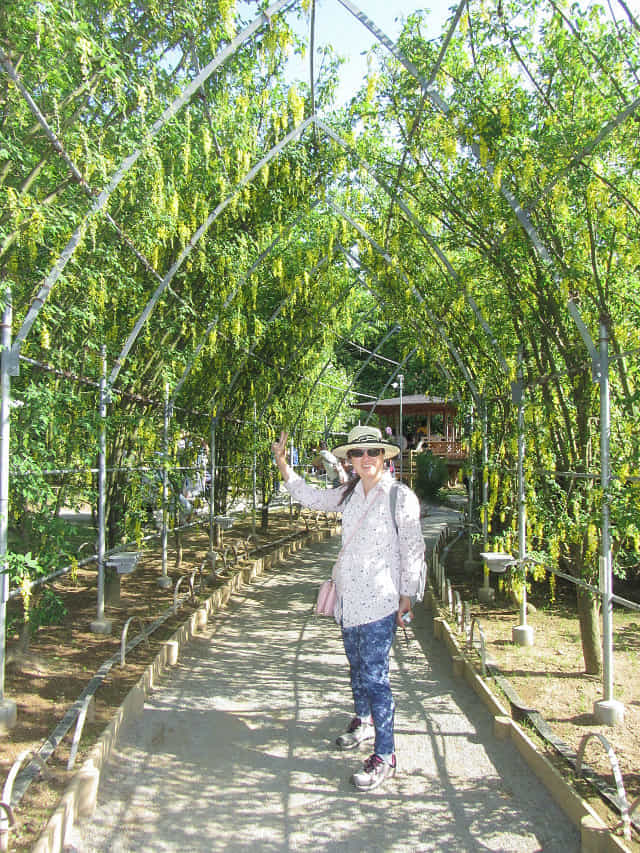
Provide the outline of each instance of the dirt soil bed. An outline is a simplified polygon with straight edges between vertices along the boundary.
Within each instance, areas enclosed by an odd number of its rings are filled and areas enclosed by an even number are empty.
[[[106,604],[105,617],[113,622],[110,636],[91,633],[90,624],[97,616],[97,577],[95,567],[78,570],[75,577],[64,576],[51,585],[68,610],[63,624],[40,628],[31,639],[28,652],[20,650],[17,635],[7,636],[7,658],[5,678],[5,695],[17,704],[17,723],[3,739],[0,760],[0,784],[4,782],[16,758],[24,751],[38,750],[104,662],[120,652],[120,638],[125,622],[132,616],[138,616],[147,625],[169,609],[173,602],[173,589],[179,577],[199,567],[205,562],[208,551],[207,528],[206,524],[183,532],[181,567],[176,569],[176,545],[170,536],[167,564],[172,586],[165,590],[158,585],[162,567],[160,545],[147,544],[133,573],[121,577],[119,603]],[[153,660],[164,642],[185,622],[198,606],[197,598],[193,601],[186,599],[175,614],[149,637],[149,645],[141,643],[127,654],[125,667],[115,664],[95,694],[94,715],[86,720],[75,764],[77,769],[147,665]],[[47,778],[37,778],[30,786],[15,811],[16,826],[11,832],[10,851],[28,851],[38,837],[73,775],[67,768],[75,726],[75,722],[48,762]],[[293,520],[286,508],[270,514],[267,532],[257,529],[251,547],[266,547],[296,530],[306,531],[304,516]],[[216,567],[220,574],[219,583],[208,586],[200,598],[204,599],[229,576],[224,570],[221,557],[225,550],[231,563],[233,545],[243,543],[252,532],[250,523],[238,523],[225,533]],[[21,606],[13,599],[8,608],[9,625],[21,612]],[[128,641],[139,633],[139,623],[133,621],[128,632]],[[179,594],[190,591],[187,582],[183,580]],[[315,523],[312,515],[306,515],[308,523]]]
[[[598,724],[594,717],[594,703],[603,698],[603,678],[585,674],[579,627],[575,607],[575,593],[569,584],[558,582],[555,602],[549,603],[547,583],[534,584],[528,596],[527,623],[533,630],[534,644],[529,648],[512,643],[512,629],[520,623],[520,610],[499,587],[499,576],[492,575],[489,581],[496,591],[495,601],[485,605],[477,600],[477,589],[481,584],[481,570],[476,568],[472,582],[463,567],[468,554],[466,544],[455,549],[447,561],[448,576],[463,601],[471,603],[471,618],[477,620],[484,634],[488,658],[506,679],[525,708],[537,711],[560,740],[577,754],[584,736],[597,733],[604,736],[613,748],[620,768],[628,801],[633,804],[640,794],[640,614],[636,611],[615,607],[613,618],[613,653],[614,697],[624,705],[624,723],[611,727]],[[564,775],[613,828],[619,828],[619,816],[607,809],[588,783],[578,780],[566,761],[530,727],[527,732]],[[616,790],[611,764],[604,747],[598,738],[590,738],[585,747],[584,762],[601,776],[612,790]],[[506,707],[511,708],[508,699],[493,680],[489,679],[492,689]],[[631,848],[640,851],[640,833],[632,830]],[[640,804],[633,814],[634,820],[640,824]],[[464,632],[456,631],[459,642],[465,644]],[[479,656],[471,651],[480,671]],[[454,618],[448,619],[455,631]],[[514,720],[521,716],[514,710]]]
[[[511,629],[519,621],[516,607],[500,597],[492,606],[479,605],[472,585],[462,572],[466,552],[451,555],[452,581],[464,600],[472,601],[472,614],[480,620],[489,648],[489,653],[525,704],[540,711],[555,733],[576,751],[584,734],[596,731],[604,733],[616,752],[630,801],[640,795],[638,761],[640,754],[640,621],[634,612],[615,615],[615,695],[625,706],[625,723],[614,728],[595,725],[592,713],[594,701],[602,696],[602,680],[584,676],[578,625],[569,597],[559,595],[560,603],[547,607],[539,606],[528,618],[535,632],[535,646],[526,649],[511,644]],[[73,581],[68,577],[57,581],[54,588],[69,612],[62,625],[40,629],[33,638],[27,655],[18,653],[16,637],[9,637],[6,673],[6,695],[18,704],[18,723],[2,740],[0,775],[4,781],[16,757],[24,750],[38,750],[103,662],[119,652],[121,631],[126,620],[134,614],[147,623],[166,611],[173,601],[173,587],[163,591],[157,584],[162,568],[159,548],[147,547],[134,573],[122,578],[120,602],[106,607],[106,617],[114,621],[112,633],[106,637],[91,633],[89,623],[96,618],[96,570],[79,570]],[[186,621],[198,604],[188,601],[151,636],[149,647],[143,643],[127,655],[125,668],[115,665],[95,695],[95,717],[86,723],[76,763],[78,767],[148,663],[152,661],[164,640]],[[29,851],[73,775],[66,769],[74,725],[48,762],[49,776],[32,782],[16,811],[16,827],[11,835],[10,850]],[[175,569],[176,552],[171,541],[168,564],[173,586],[179,576],[204,563],[208,548],[206,525],[184,533],[181,569]],[[268,531],[256,530],[256,545],[262,547],[293,532],[307,529],[303,519],[293,520],[286,509],[270,515]],[[592,740],[587,749],[586,762],[614,785],[610,765],[600,744]],[[238,523],[225,534],[225,546],[244,541],[251,532],[249,524]],[[610,826],[616,823],[616,817],[608,814]],[[138,632],[134,622],[129,636]],[[453,566],[461,567],[456,579]]]

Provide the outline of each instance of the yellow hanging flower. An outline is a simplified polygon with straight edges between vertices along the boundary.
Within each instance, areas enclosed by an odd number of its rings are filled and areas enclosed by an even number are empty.
[[[298,125],[304,120],[304,100],[299,93],[296,87],[292,85],[288,92],[288,106],[292,116],[294,125]]]
[[[484,138],[480,136],[479,147],[479,154],[481,163],[483,167],[486,167],[488,161],[489,153],[487,144]]]
[[[208,127],[206,125],[203,127],[202,136],[203,151],[204,153],[206,162],[208,163],[209,157],[211,151],[212,145],[212,138]]]

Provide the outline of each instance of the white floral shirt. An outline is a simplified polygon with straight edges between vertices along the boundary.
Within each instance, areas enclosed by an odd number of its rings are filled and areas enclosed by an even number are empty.
[[[414,596],[418,593],[424,557],[424,541],[420,521],[420,507],[418,499],[412,490],[405,486],[398,487],[395,514],[398,530],[392,518],[389,493],[394,480],[387,471],[365,498],[362,482],[358,482],[346,505],[340,503],[345,487],[330,489],[318,488],[307,483],[291,470],[285,486],[295,500],[310,508],[323,511],[343,513],[342,540],[346,545],[334,569],[338,598],[336,620],[346,628],[379,620],[398,609],[399,595]]]

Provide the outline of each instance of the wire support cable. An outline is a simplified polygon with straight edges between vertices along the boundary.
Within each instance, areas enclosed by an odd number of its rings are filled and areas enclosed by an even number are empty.
[[[99,556],[95,553],[71,565],[65,566],[41,578],[37,578],[29,582],[28,587],[29,591],[64,576],[81,567],[97,562]],[[158,530],[133,541],[121,544],[117,550],[139,548],[142,544],[159,538],[161,534]],[[181,532],[208,523],[208,517],[182,525],[178,525],[169,529],[169,533]],[[9,591],[8,600],[24,595],[24,586]],[[105,554],[105,561],[112,554],[118,553],[118,551],[111,551]]]
[[[597,483],[601,478],[601,474],[585,472],[567,471],[553,469],[531,468],[527,472],[540,476],[544,475],[548,477],[578,480],[589,480]],[[488,470],[514,475],[516,474],[516,464],[510,465],[506,465],[495,462],[488,462]],[[610,475],[610,481],[624,482],[624,484],[635,483],[640,483],[640,475],[635,474],[625,476],[624,479],[612,472]],[[476,470],[483,466],[474,466]]]
[[[487,661],[486,668],[488,673],[508,699],[513,718],[519,722],[526,720],[543,740],[551,746],[569,765],[574,770],[580,769],[580,773],[593,787],[602,799],[619,814],[624,814],[629,808],[619,788],[615,789],[598,773],[582,762],[581,756],[556,735],[547,722],[538,711],[526,705],[520,698],[511,684],[494,661]],[[636,830],[640,831],[640,822],[629,817],[630,822]]]
[[[250,350],[243,347],[239,347],[243,352],[270,369],[277,372],[281,371],[282,367],[268,361]],[[343,391],[350,390],[332,384],[320,381],[319,384],[332,390]],[[236,341],[219,331],[217,335],[230,343],[236,345]],[[297,374],[296,378],[301,381],[309,381],[311,377],[307,374]],[[366,394],[362,392],[351,391],[358,396],[372,399],[376,398],[372,395]]]
[[[55,367],[49,364],[37,361],[21,354],[19,358],[26,363],[64,378],[99,389],[99,382],[63,369]],[[165,400],[150,398],[113,388],[112,393],[118,397],[164,410]],[[196,417],[209,418],[212,414],[208,411],[201,411],[175,405],[172,410]],[[248,425],[252,422],[239,419],[229,415],[223,415],[225,421],[241,425]],[[221,334],[226,340],[231,340]]]
[[[87,684],[74,704],[68,709],[59,723],[36,752],[32,761],[17,775],[14,786],[11,801],[12,808],[17,806],[31,784],[41,772],[43,763],[47,761],[70,729],[90,697],[94,695],[105,679],[114,665],[119,665],[121,658],[121,651],[119,648],[116,653],[102,664],[96,673]],[[148,637],[170,618],[174,615],[173,604],[143,631],[131,640],[126,647],[126,653],[131,651],[144,641],[148,641]],[[183,600],[191,596],[188,592]]]

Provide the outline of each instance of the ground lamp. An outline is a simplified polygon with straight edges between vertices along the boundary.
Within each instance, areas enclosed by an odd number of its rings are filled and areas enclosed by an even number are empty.
[[[481,556],[492,573],[501,574],[505,573],[508,568],[515,568],[524,567],[526,560],[519,560],[515,558],[510,554],[505,552],[481,552]],[[526,624],[526,599],[523,598],[523,606],[521,606],[521,624],[512,628],[512,641],[518,645],[527,646],[532,646],[534,639],[533,631],[532,627]]]

